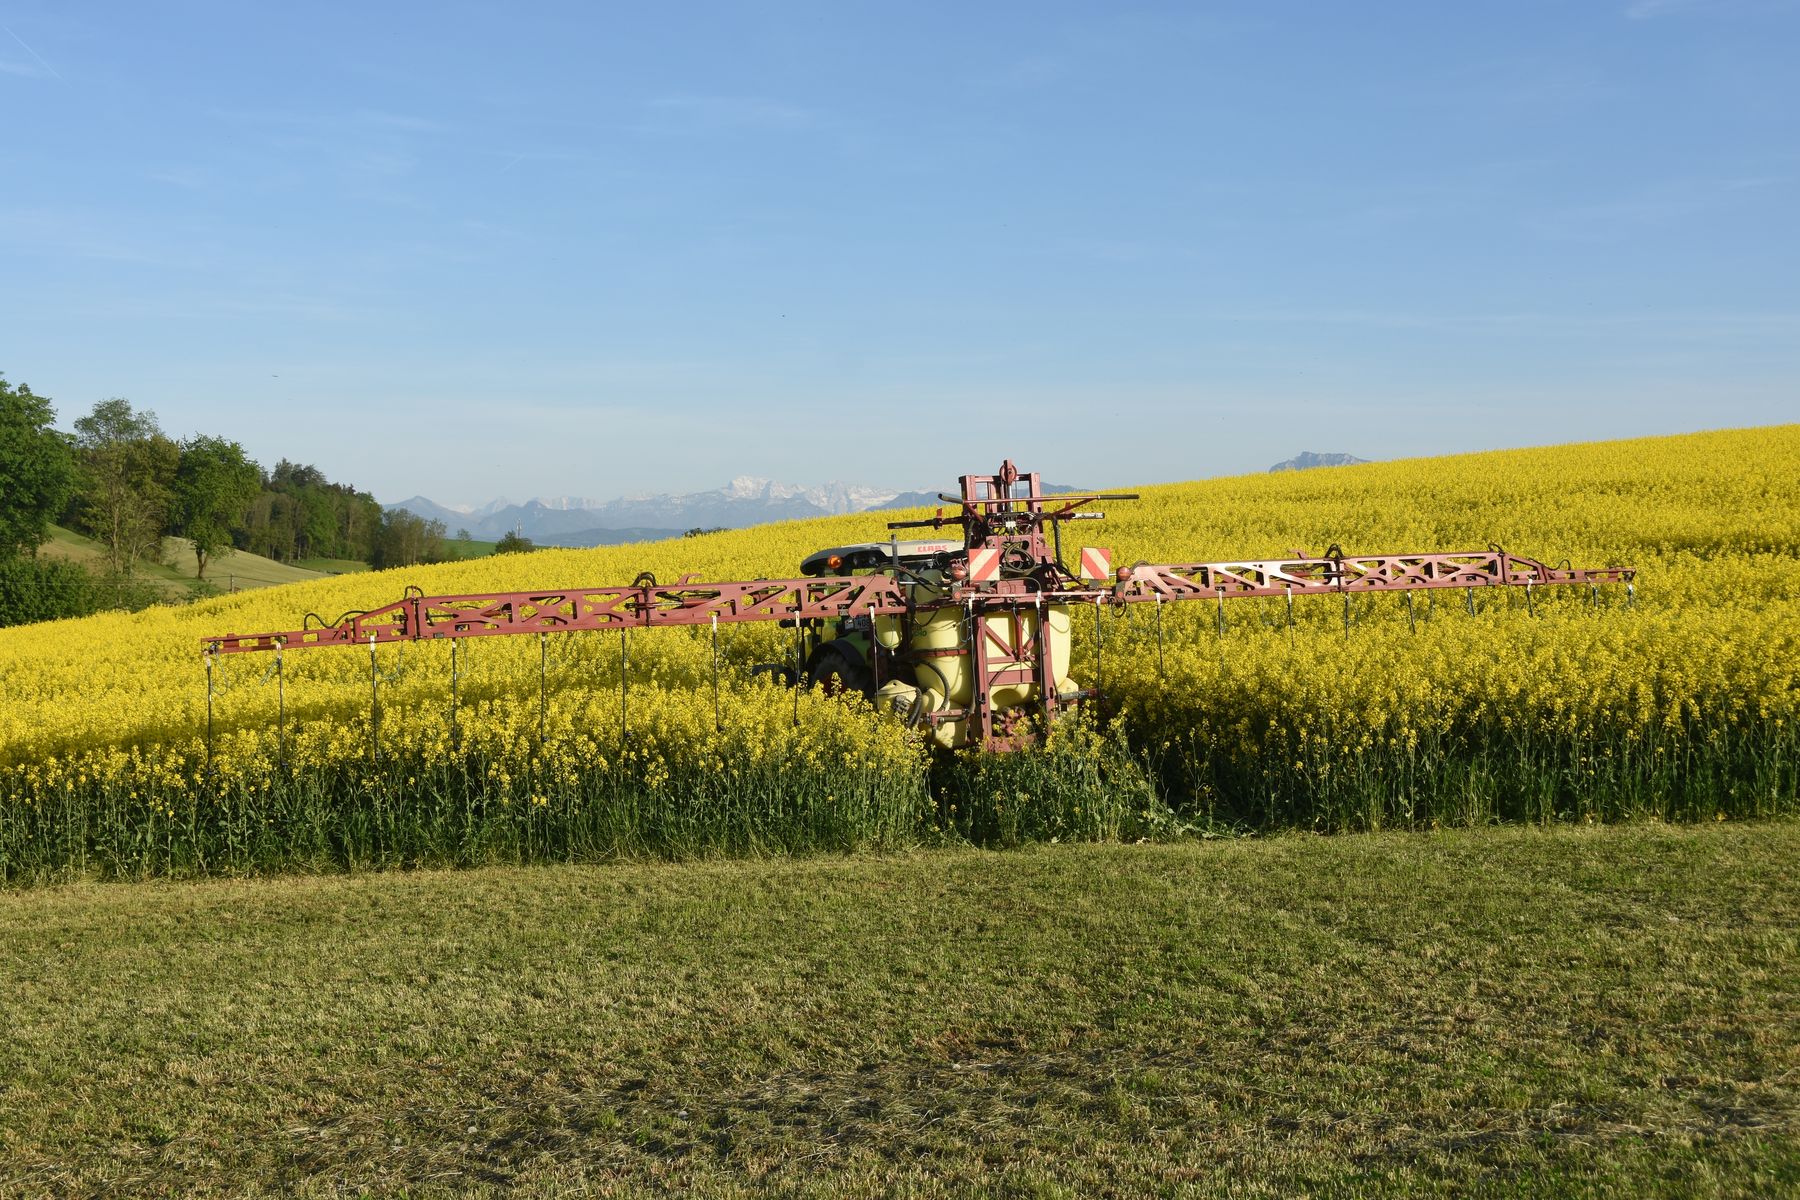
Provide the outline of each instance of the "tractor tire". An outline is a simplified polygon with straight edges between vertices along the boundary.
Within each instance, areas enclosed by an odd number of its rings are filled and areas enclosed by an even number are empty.
[[[872,699],[874,692],[873,674],[866,662],[853,652],[832,643],[827,643],[818,647],[808,660],[803,679],[804,687],[819,686],[828,694],[835,695],[853,692]]]

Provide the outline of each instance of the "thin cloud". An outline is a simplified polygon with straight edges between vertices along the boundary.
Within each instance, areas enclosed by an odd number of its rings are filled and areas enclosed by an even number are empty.
[[[1524,225],[1541,235],[1560,239],[1589,241],[1614,239],[1724,211],[1746,202],[1745,198],[1782,186],[1783,180],[1762,176],[1727,176],[1710,179],[1692,179],[1668,181],[1608,200],[1551,209],[1526,220]]]
[[[364,149],[346,153],[342,161],[349,170],[360,175],[381,178],[397,178],[411,175],[417,167],[419,159],[406,153],[375,149]]]
[[[448,126],[436,120],[413,115],[374,110],[359,110],[354,117],[365,124],[379,128],[403,132],[426,133],[440,133],[448,131]]]
[[[30,55],[42,69],[61,82],[63,77],[28,44],[9,27],[0,24],[0,27]]]
[[[1797,6],[1794,0],[1633,0],[1622,10],[1628,19],[1642,21],[1705,12],[1723,15],[1735,15],[1792,12]]]
[[[1566,110],[1591,107],[1595,104],[1618,100],[1625,95],[1623,88],[1593,67],[1570,64],[1540,64],[1533,68],[1527,68],[1515,79],[1497,90],[1496,99],[1516,107]]]
[[[246,297],[233,293],[180,292],[178,309],[188,317],[268,317],[325,324],[365,326],[378,323],[391,329],[403,318],[400,312],[376,307],[347,305],[330,299],[285,295]],[[165,318],[171,311],[171,294],[161,290],[153,294],[134,296],[112,295],[77,304],[70,312],[84,317],[138,320]]]
[[[1705,0],[1636,0],[1625,7],[1625,15],[1634,20],[1642,20],[1651,19],[1705,6]]]
[[[1616,103],[1629,94],[1599,63],[1555,49],[1489,58],[1468,65],[1451,74],[1423,81],[1422,90],[1457,104],[1554,112],[1591,110],[1597,106]],[[1396,79],[1382,89],[1391,95],[1414,98],[1421,85]]]
[[[214,107],[206,110],[211,117],[248,125],[259,125],[337,135],[352,135],[361,133],[434,134],[450,132],[452,128],[443,122],[416,115],[366,109],[350,111],[332,110],[244,108]]]
[[[680,94],[652,98],[647,105],[660,126],[695,132],[731,129],[745,129],[775,132],[798,132],[821,128],[828,122],[813,109],[766,97]]]
[[[1682,332],[1698,336],[1800,332],[1800,311],[1689,311],[1605,314],[1540,311],[1440,313],[1402,310],[1308,309],[1266,310],[1240,309],[1196,313],[1196,319],[1222,324],[1332,325],[1377,328],[1558,333],[1587,335],[1602,331],[1656,330],[1660,337]]]
[[[122,238],[102,220],[45,208],[0,208],[0,247],[9,247],[17,254],[35,257],[63,257],[186,269],[193,264],[168,253],[164,244],[158,243],[153,249],[148,242]]]
[[[200,190],[209,186],[213,180],[209,172],[197,168],[179,167],[167,167],[148,171],[144,177],[151,181],[190,190]]]
[[[494,171],[494,175],[504,175],[525,164],[567,163],[585,161],[591,157],[587,152],[561,150],[519,149],[505,148],[492,150],[482,150],[477,153],[500,160],[500,164]]]
[[[1013,60],[977,83],[999,90],[1028,91],[1055,85],[1067,77],[1069,70],[1066,60],[1059,56],[1044,54],[1036,54]]]

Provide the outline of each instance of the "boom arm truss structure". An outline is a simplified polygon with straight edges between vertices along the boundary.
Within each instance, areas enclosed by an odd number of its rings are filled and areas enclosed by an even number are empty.
[[[1487,551],[1406,555],[1350,556],[1335,552],[1320,558],[1299,556],[1280,560],[1178,564],[1139,564],[1121,570],[1114,598],[1120,602],[1259,597],[1312,594],[1386,592],[1422,589],[1571,584],[1631,583],[1636,573],[1630,568],[1575,569],[1564,564],[1556,567],[1491,546]]]
[[[336,622],[285,632],[225,636],[203,639],[207,653],[236,653],[317,646],[382,644],[388,642],[514,634],[634,629],[767,621],[817,620],[904,613],[908,608],[905,590],[888,576],[872,575],[839,578],[766,580],[700,584],[687,577],[672,585],[658,585],[653,577],[641,576],[637,585],[545,591],[427,596],[412,589],[401,600],[371,611],[344,614]]]
[[[221,635],[202,639],[207,653],[244,653],[279,649],[515,634],[629,629],[772,621],[788,622],[905,614],[911,607],[905,587],[887,575],[868,575],[839,578],[704,582],[688,577],[668,586],[646,577],[634,586],[428,596],[413,590],[394,604],[285,632]],[[1276,560],[1175,564],[1138,564],[1118,570],[1116,584],[1085,586],[1072,578],[1053,590],[1029,585],[1006,589],[993,583],[965,582],[953,588],[946,603],[983,609],[998,606],[1086,603],[1117,604],[1503,586],[1632,583],[1634,570],[1623,567],[1580,569],[1552,566],[1495,548],[1487,551],[1411,555],[1296,557]]]

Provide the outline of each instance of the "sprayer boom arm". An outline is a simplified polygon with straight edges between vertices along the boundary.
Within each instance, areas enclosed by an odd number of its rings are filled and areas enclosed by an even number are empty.
[[[240,653],[315,646],[366,644],[493,635],[626,629],[802,619],[824,619],[902,613],[908,608],[902,587],[887,575],[860,576],[702,583],[685,578],[673,585],[660,585],[645,575],[636,586],[547,591],[426,596],[412,588],[400,601],[366,612],[345,614],[335,622],[286,632],[226,635],[202,639],[210,653]]]
[[[1139,564],[1119,570],[1114,597],[1119,602],[1202,600],[1352,592],[1406,591],[1415,589],[1570,584],[1631,583],[1636,573],[1629,567],[1586,569],[1550,565],[1491,546],[1488,551],[1407,555],[1296,557],[1276,560],[1177,564]]]
[[[393,604],[286,632],[224,635],[202,639],[210,653],[241,653],[294,648],[497,635],[802,620],[833,621],[847,617],[904,615],[911,607],[905,585],[885,574],[734,582],[697,582],[688,577],[667,586],[646,575],[634,586],[429,596],[413,590]],[[994,605],[1165,602],[1439,588],[1632,582],[1632,568],[1579,569],[1555,567],[1493,548],[1482,552],[1415,555],[1296,557],[1277,560],[1178,564],[1139,564],[1119,570],[1116,583],[1084,585],[1072,579],[1055,588],[1028,587],[1018,581],[958,583],[943,603],[988,608]]]

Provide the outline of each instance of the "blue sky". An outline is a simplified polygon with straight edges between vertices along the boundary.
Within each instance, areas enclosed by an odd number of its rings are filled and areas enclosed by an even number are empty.
[[[1351,4],[631,5],[93,5],[0,0],[0,371],[55,399],[63,424],[116,394],[156,411],[168,432],[234,436],[265,463],[287,455],[396,500],[703,489],[738,474],[930,487],[1009,456],[1056,479],[1101,486],[1237,473],[1310,449],[1389,457],[1800,419],[1800,4],[1779,0]]]

